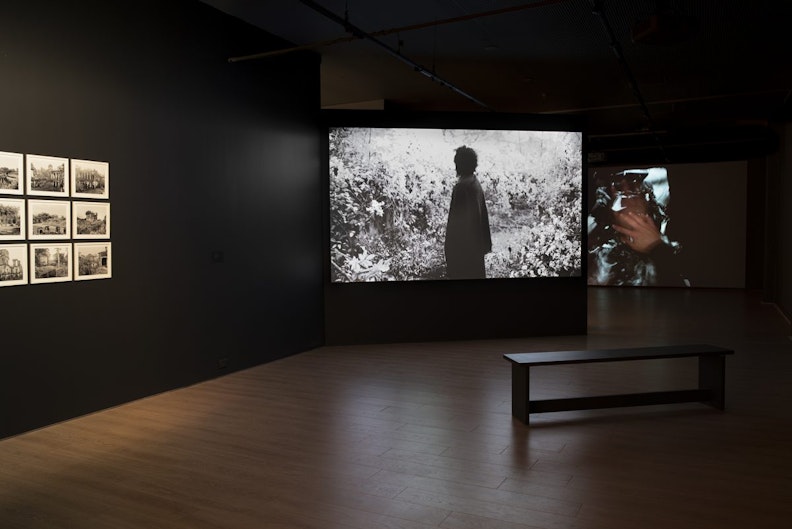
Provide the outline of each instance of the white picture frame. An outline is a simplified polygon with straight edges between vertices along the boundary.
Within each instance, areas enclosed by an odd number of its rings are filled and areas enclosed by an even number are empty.
[[[29,200],[27,205],[29,240],[60,240],[71,239],[71,202],[67,201],[45,200]]]
[[[0,197],[0,241],[20,240],[24,240],[27,234],[26,227],[26,223],[27,217],[25,209],[25,199],[19,199]]]
[[[67,243],[52,242],[50,243],[30,244],[30,283],[33,284],[67,282],[72,280],[72,247],[71,243]]]
[[[67,158],[27,154],[25,164],[25,171],[27,194],[31,196],[38,196],[69,197],[69,187],[68,168],[69,162]]]
[[[28,284],[28,267],[27,244],[0,244],[0,287],[23,285]]]
[[[109,163],[105,162],[75,159],[71,159],[71,183],[72,197],[77,198],[100,199],[109,199]]]
[[[110,239],[110,203],[104,202],[80,202],[76,201],[72,203],[72,226],[73,238],[77,240],[90,239]]]
[[[101,242],[97,243],[74,243],[74,281],[101,279],[107,279],[112,277],[112,254],[110,242]]]
[[[23,195],[24,191],[24,155],[20,153],[6,152],[0,150],[0,195]]]

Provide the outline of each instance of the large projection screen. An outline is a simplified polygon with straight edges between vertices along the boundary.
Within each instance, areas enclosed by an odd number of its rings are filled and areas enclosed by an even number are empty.
[[[532,130],[489,130],[457,128],[335,127],[329,129],[329,184],[331,281],[337,283],[461,279],[502,279],[581,276],[582,210],[582,135],[581,131]]]
[[[327,141],[323,158],[326,178],[325,213],[325,339],[327,344],[410,342],[441,340],[508,338],[586,333],[586,160],[584,123],[572,117],[490,113],[420,113],[329,110],[322,113]],[[470,237],[475,244],[455,246],[455,228],[461,224],[454,205],[459,195],[477,198],[464,202],[476,209],[476,234],[486,233],[482,212],[486,209],[489,235]],[[453,266],[460,248],[475,249],[476,261],[461,260],[472,268]],[[476,152],[474,168],[467,148]]]
[[[720,162],[713,163],[640,166],[598,167],[589,169],[588,264],[588,285],[607,286],[701,287],[716,288],[744,288],[746,268],[746,210],[747,162]],[[648,251],[635,247],[642,236],[641,229],[651,232],[651,226],[632,225],[625,215],[632,215],[633,219],[649,218],[662,239]],[[630,232],[620,231],[617,226],[626,226]]]

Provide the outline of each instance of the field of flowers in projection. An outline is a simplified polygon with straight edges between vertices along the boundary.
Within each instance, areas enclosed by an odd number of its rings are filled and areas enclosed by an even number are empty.
[[[331,280],[335,282],[432,280],[446,279],[444,243],[452,190],[457,179],[454,157],[457,148],[464,145],[477,151],[478,163],[475,173],[484,191],[492,238],[492,251],[485,256],[486,278],[564,277],[581,275],[582,207],[582,167],[581,134],[577,132],[552,131],[367,128],[332,128],[329,135],[330,246]]]

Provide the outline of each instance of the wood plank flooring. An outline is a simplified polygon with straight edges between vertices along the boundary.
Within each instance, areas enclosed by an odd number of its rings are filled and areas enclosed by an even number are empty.
[[[589,334],[585,336],[321,348],[255,368],[0,441],[0,528],[48,529],[139,528],[456,529],[786,529],[792,516],[792,351],[788,322],[754,293],[737,290],[639,290],[606,288],[589,291]],[[510,367],[502,353],[669,344],[706,342],[736,350],[727,360],[727,411],[689,404],[532,415],[530,428],[510,416]],[[695,384],[695,358],[595,365],[546,367],[532,370],[531,395],[539,398],[681,388]]]

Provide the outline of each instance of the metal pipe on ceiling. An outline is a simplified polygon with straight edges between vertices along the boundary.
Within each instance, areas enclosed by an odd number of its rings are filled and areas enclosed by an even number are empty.
[[[541,0],[536,2],[475,13],[415,24],[369,32],[366,34],[372,37],[379,37],[462,22],[493,16],[506,14],[533,8],[543,7],[568,1],[569,0]],[[248,55],[229,58],[229,62],[236,62],[263,58],[324,47],[351,42],[365,38],[355,35],[345,36],[282,49]]]
[[[339,24],[344,27],[346,31],[355,36],[373,43],[385,51],[390,55],[403,62],[412,68],[417,72],[425,76],[435,82],[449,89],[488,111],[495,111],[491,107],[458,87],[436,75],[436,74],[425,67],[406,57],[397,50],[392,48],[380,40],[372,36],[343,18],[339,16],[312,0],[299,0],[303,4],[329,19]]]
[[[652,117],[647,104],[631,68],[624,55],[620,44],[616,36],[612,26],[603,9],[603,0],[591,0],[592,12],[599,20],[606,34],[609,45],[614,53],[624,72],[632,89],[634,95],[646,119],[648,128],[652,134],[658,148],[666,161],[670,161],[660,139],[658,134],[654,132],[655,128]]]
[[[792,91],[783,87],[774,89],[717,94],[702,96],[694,96],[682,98],[661,99],[650,101],[644,101],[644,105],[650,106],[671,105],[678,104],[735,99],[746,97],[771,96],[778,95],[782,93],[787,94],[781,106],[786,105]],[[631,103],[569,108],[544,111],[539,113],[548,114],[570,114],[597,111],[615,110],[638,107],[641,103],[636,101]]]

